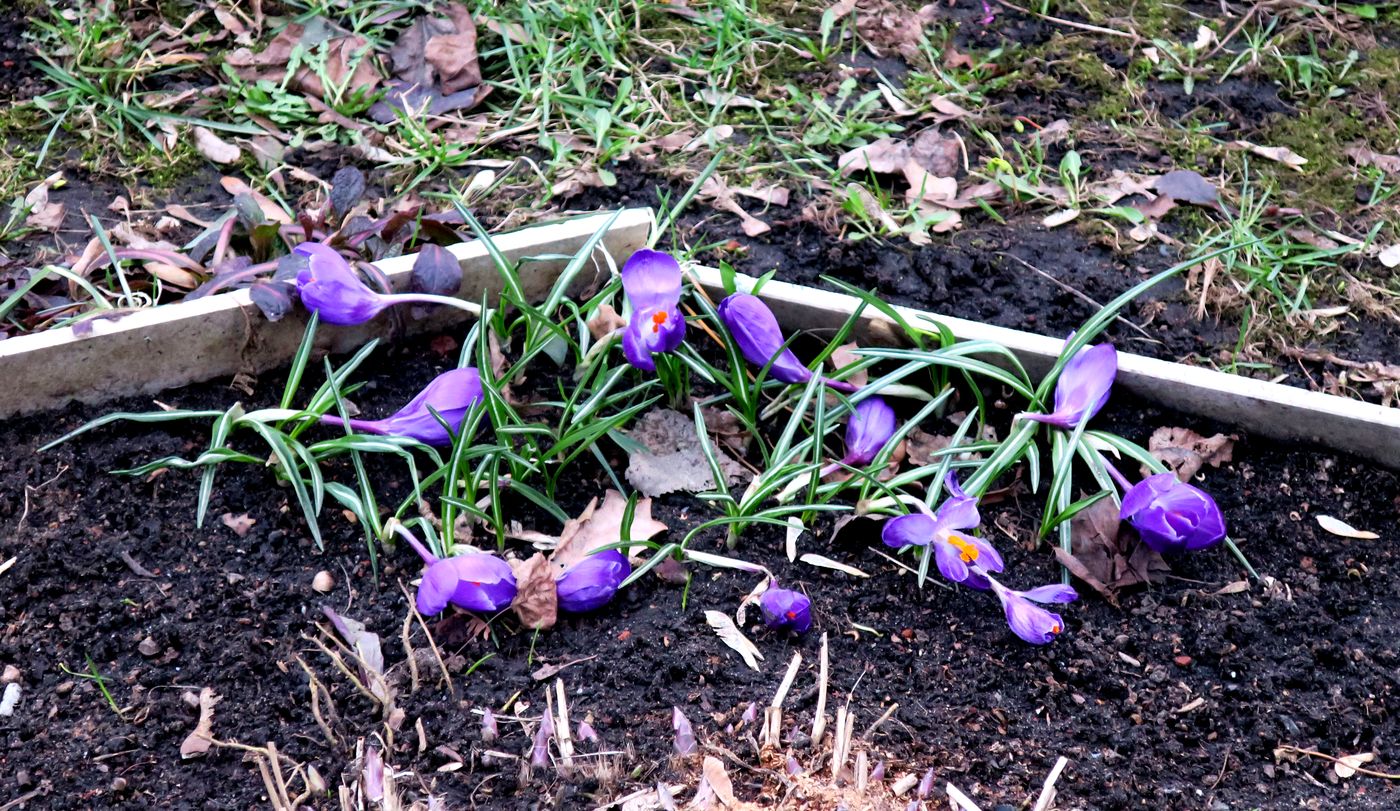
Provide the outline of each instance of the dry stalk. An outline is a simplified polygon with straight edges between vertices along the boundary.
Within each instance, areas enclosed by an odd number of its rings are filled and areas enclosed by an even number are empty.
[[[455,686],[450,676],[443,657],[423,619],[416,608],[416,603],[408,593],[403,583],[399,581],[400,588],[408,602],[412,615],[422,629],[439,666],[442,679],[446,682],[450,695],[454,698],[456,697]]]
[[[825,717],[825,713],[828,693],[829,673],[828,633],[823,632],[819,657],[819,682],[818,697],[812,729],[811,736],[814,745],[819,746],[825,731],[827,722]]]
[[[313,716],[318,726],[326,737],[329,744],[334,747],[339,745],[339,739],[332,731],[328,723],[322,715],[319,698],[321,693],[324,693],[332,717],[336,715],[333,700],[328,689],[323,685],[315,674],[299,655],[296,660],[308,677],[308,687],[311,694],[311,708]]]
[[[410,673],[411,693],[416,693],[420,686],[418,666],[416,659],[416,653],[411,643],[412,613],[405,615],[401,631],[401,639]]]
[[[1056,796],[1055,784],[1069,762],[1066,757],[1060,756],[1048,776],[1032,811],[1048,811]]]

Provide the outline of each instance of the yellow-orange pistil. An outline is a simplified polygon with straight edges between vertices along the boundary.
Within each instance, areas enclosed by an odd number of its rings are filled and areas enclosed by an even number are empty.
[[[966,563],[973,563],[978,559],[980,552],[974,545],[955,535],[948,535],[948,542],[959,550],[961,560]]]
[[[659,333],[660,326],[665,323],[668,317],[668,313],[664,311],[658,311],[652,315],[651,319],[653,324],[652,328],[654,333]]]

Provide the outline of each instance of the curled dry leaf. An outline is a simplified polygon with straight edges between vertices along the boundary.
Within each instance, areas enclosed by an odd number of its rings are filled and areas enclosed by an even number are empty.
[[[1372,540],[1380,538],[1378,534],[1370,531],[1357,529],[1345,522],[1328,515],[1316,515],[1316,521],[1323,530],[1335,536],[1365,540]]]
[[[558,603],[555,580],[556,568],[542,553],[537,553],[526,561],[512,560],[511,565],[517,584],[517,592],[511,606],[524,627],[539,630],[551,628],[557,623]]]
[[[1354,776],[1363,765],[1376,759],[1374,753],[1367,752],[1343,756],[1337,759],[1334,765],[1334,771],[1339,778],[1346,779]]]
[[[230,164],[238,161],[242,153],[239,147],[224,140],[207,128],[199,126],[193,126],[192,133],[196,150],[211,161],[218,164]]]
[[[190,733],[181,744],[180,751],[182,759],[187,759],[205,754],[211,746],[213,738],[212,725],[214,718],[214,708],[221,699],[210,687],[203,687],[199,695],[199,716],[195,730]]]
[[[1218,189],[1198,173],[1190,170],[1176,170],[1157,177],[1152,182],[1153,188],[1161,195],[1169,197],[1176,202],[1211,207],[1218,205]]]
[[[595,497],[577,519],[571,519],[565,526],[550,561],[560,569],[567,568],[601,547],[617,543],[621,538],[622,523],[627,507],[627,499],[615,490],[608,490],[600,507]],[[644,498],[637,501],[628,540],[647,540],[668,529],[666,525],[652,518],[652,498]],[[627,552],[631,558],[640,548],[635,547]]]
[[[598,308],[593,317],[588,320],[587,325],[591,335],[595,341],[600,340],[620,329],[625,328],[627,323],[610,304],[602,303]]]
[[[1308,163],[1307,158],[1299,155],[1286,147],[1273,147],[1256,144],[1243,140],[1233,141],[1234,146],[1248,150],[1257,155],[1283,164],[1297,171],[1302,171],[1302,166]]]
[[[1400,155],[1391,155],[1377,153],[1363,144],[1344,149],[1344,154],[1360,166],[1373,166],[1389,174],[1400,174]]]
[[[755,670],[760,670],[759,662],[764,658],[759,650],[738,628],[730,617],[722,612],[708,610],[704,612],[707,622],[725,644],[738,653],[748,666]]]
[[[1206,463],[1217,469],[1221,464],[1232,460],[1233,443],[1238,437],[1221,434],[1205,437],[1187,428],[1162,427],[1156,430],[1149,439],[1148,449],[1151,454],[1175,473],[1181,481],[1188,482]],[[1143,475],[1150,475],[1150,471],[1145,471]]]
[[[810,565],[841,572],[858,578],[869,578],[868,574],[858,569],[815,553],[802,554],[799,560]]]
[[[1102,498],[1071,518],[1071,555],[1093,579],[1084,578],[1061,557],[1061,562],[1098,592],[1105,594],[1095,583],[1101,584],[1107,591],[1114,592],[1150,582],[1160,582],[1169,570],[1164,560],[1139,540],[1122,531],[1118,507],[1111,498]]]
[[[737,800],[734,794],[732,783],[721,761],[716,757],[708,755],[704,758],[702,770],[703,779],[709,786],[715,797],[725,806],[737,806]]]

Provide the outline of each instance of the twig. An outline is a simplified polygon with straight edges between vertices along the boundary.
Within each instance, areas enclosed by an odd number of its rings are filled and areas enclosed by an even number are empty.
[[[455,687],[449,674],[443,657],[423,619],[417,610],[415,601],[408,593],[403,583],[399,581],[400,588],[408,602],[412,614],[424,632],[433,653],[439,666],[442,677],[447,683],[450,696],[456,698]]]
[[[955,809],[962,809],[962,811],[981,811],[978,805],[970,798],[950,783],[946,784],[946,792]]]
[[[795,679],[802,660],[800,653],[795,652],[785,675],[769,707],[765,709],[764,718],[763,745],[779,745],[781,733],[782,706]]]
[[[1097,310],[1102,310],[1104,306],[1088,295],[1014,255],[1002,252],[1000,255],[1015,261],[1092,306]],[[1155,343],[1161,343],[1155,339],[1142,327],[1120,316],[1115,316],[1115,320],[1137,332],[1150,342]]]
[[[1340,763],[1358,773],[1380,778],[1392,780],[1400,780],[1400,774],[1381,772],[1368,769],[1345,762],[1341,759],[1318,751],[1286,745],[1275,748],[1275,753],[1289,753],[1307,755],[1322,758],[1335,763]]]
[[[900,705],[897,703],[892,703],[882,715],[865,731],[861,737],[863,741],[870,741],[875,733],[885,722],[889,720],[898,709]]]
[[[1142,41],[1142,37],[1134,32],[1126,32],[1085,23],[1080,23],[1031,11],[1003,0],[997,0],[1000,6],[1056,24],[1078,29],[1131,40],[1135,43]]]
[[[821,638],[821,643],[819,663],[819,684],[817,704],[812,729],[811,736],[814,746],[819,746],[827,724],[825,713],[828,694],[828,675],[829,667],[828,634],[824,631]]]
[[[1047,811],[1054,800],[1056,793],[1054,787],[1061,774],[1069,762],[1066,757],[1060,756],[1057,760],[1046,780],[1032,811]]]

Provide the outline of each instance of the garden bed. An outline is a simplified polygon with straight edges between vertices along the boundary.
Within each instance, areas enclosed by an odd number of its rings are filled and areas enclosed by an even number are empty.
[[[0,577],[9,622],[0,641],[0,660],[15,667],[23,692],[14,716],[1,720],[6,796],[41,808],[152,807],[175,797],[202,807],[245,808],[266,802],[254,755],[217,745],[199,760],[181,760],[180,750],[199,714],[186,700],[206,687],[223,697],[214,714],[214,737],[255,747],[272,741],[290,763],[313,764],[330,788],[357,781],[364,743],[382,746],[405,799],[439,796],[450,807],[514,808],[536,795],[559,807],[591,807],[663,781],[694,788],[701,764],[672,754],[671,708],[686,711],[706,753],[722,760],[741,799],[789,806],[903,808],[887,789],[900,776],[932,770],[988,808],[1034,798],[1058,756],[1071,761],[1057,785],[1063,808],[1191,808],[1317,805],[1380,809],[1397,804],[1394,784],[1365,774],[1341,780],[1326,759],[1278,750],[1290,746],[1336,756],[1374,751],[1381,772],[1395,762],[1396,554],[1386,540],[1345,539],[1320,530],[1318,513],[1381,531],[1400,522],[1400,478],[1373,465],[1316,448],[1241,436],[1231,461],[1205,476],[1239,543],[1265,580],[1253,583],[1220,547],[1178,561],[1168,582],[1123,598],[1121,610],[1090,597],[1065,609],[1067,631],[1047,648],[1028,647],[1011,635],[993,603],[933,585],[917,591],[910,576],[877,552],[880,534],[867,523],[815,522],[798,546],[858,568],[868,580],[787,560],[782,532],[754,526],[731,554],[764,566],[813,597],[814,632],[798,639],[746,628],[765,656],[760,673],[749,669],[706,627],[705,610],[731,611],[754,584],[750,573],[696,567],[688,590],[647,574],[608,607],[536,635],[503,618],[483,640],[460,615],[428,623],[454,685],[444,689],[404,588],[419,572],[418,560],[401,545],[372,572],[360,528],[331,509],[322,516],[325,551],[315,549],[293,498],[266,467],[248,466],[221,472],[208,513],[230,519],[193,526],[198,477],[173,469],[133,479],[108,474],[167,454],[193,456],[209,437],[203,424],[113,425],[41,454],[34,449],[87,420],[115,410],[147,410],[150,401],[133,399],[96,407],[78,405],[7,422],[0,436],[0,489],[16,496],[0,504],[0,557],[15,560]],[[849,701],[858,735],[889,711],[890,715],[858,748],[887,763],[887,777],[859,796],[824,779],[829,745],[792,732],[811,729],[823,632],[830,654],[828,717]],[[354,376],[371,384],[354,396],[363,412],[387,413],[456,360],[457,332],[380,347]],[[379,633],[402,717],[385,719],[317,646],[325,605]],[[550,768],[524,773],[530,738],[513,716],[536,720],[561,680],[574,718],[590,717],[601,738],[566,778]],[[1019,486],[984,504],[984,526],[1024,583],[1053,581],[1058,567],[1034,541],[1040,500]],[[812,774],[788,789],[741,715],[750,702],[768,703],[795,651],[804,657],[785,706],[782,747]],[[1119,391],[1098,422],[1140,442],[1156,427],[1221,428],[1143,403]],[[243,398],[218,382],[162,392],[160,402],[191,409],[276,406],[273,384]],[[657,498],[654,514],[676,538],[712,515],[713,508],[685,494]],[[559,507],[574,516],[611,485],[599,466],[584,464],[557,495]],[[520,499],[507,504],[523,528],[557,533],[558,522]],[[372,478],[400,497],[410,487],[401,465],[371,463]],[[478,712],[488,707],[500,716],[501,739],[483,742]],[[555,382],[537,368],[529,378],[531,392],[550,392]],[[722,553],[723,532],[708,532],[694,548]],[[416,653],[416,689],[400,637],[406,632]],[[620,471],[627,456],[605,443],[608,464]],[[315,700],[303,663],[329,693]],[[322,571],[334,583],[326,594],[312,589]]]

